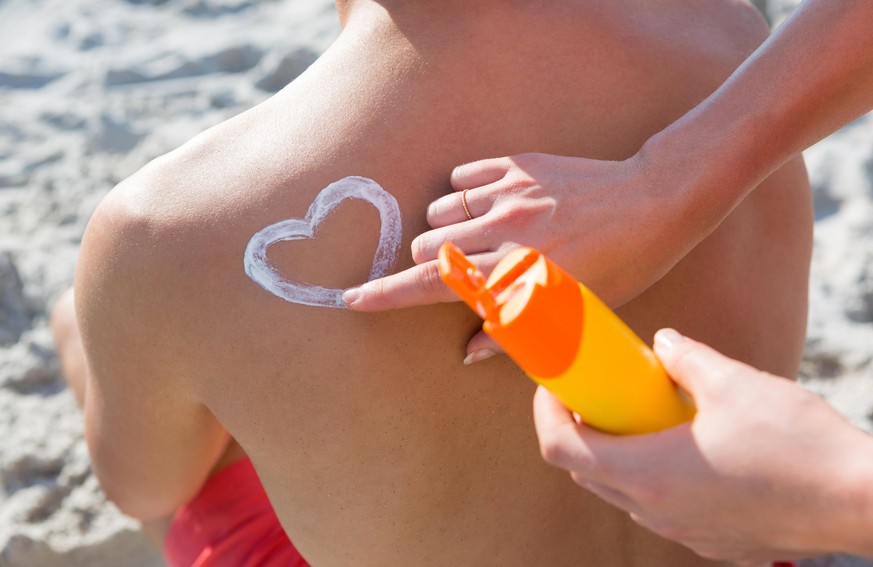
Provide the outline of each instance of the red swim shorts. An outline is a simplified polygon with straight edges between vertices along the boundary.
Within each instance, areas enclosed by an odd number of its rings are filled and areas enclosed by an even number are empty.
[[[208,480],[191,502],[176,511],[164,542],[164,555],[169,567],[309,567],[285,534],[271,505],[250,460],[244,458],[222,469]]]

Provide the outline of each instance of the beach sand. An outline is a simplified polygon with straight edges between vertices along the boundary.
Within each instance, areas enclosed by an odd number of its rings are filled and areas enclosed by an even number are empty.
[[[155,566],[163,564],[134,523],[107,501],[90,471],[80,415],[61,378],[48,327],[48,311],[71,282],[81,237],[91,212],[110,188],[152,159],[176,147],[203,130],[262,101],[305,69],[332,41],[339,29],[331,1],[325,0],[5,0],[0,3],[0,141],[0,566]],[[808,151],[817,217],[808,344],[802,379],[861,427],[873,431],[873,137],[873,116],[866,116]],[[759,2],[777,23],[796,4],[790,0]],[[829,558],[809,564],[869,566],[873,563],[847,558]]]

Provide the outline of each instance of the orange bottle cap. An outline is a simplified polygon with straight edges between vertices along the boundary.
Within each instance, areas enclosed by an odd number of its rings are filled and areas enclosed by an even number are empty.
[[[485,320],[483,328],[525,371],[540,378],[556,377],[568,369],[574,360],[580,347],[583,317],[583,301],[579,284],[568,274],[536,250],[525,248],[515,249],[500,261],[488,279],[449,241],[440,248],[438,263],[441,276],[451,289]]]

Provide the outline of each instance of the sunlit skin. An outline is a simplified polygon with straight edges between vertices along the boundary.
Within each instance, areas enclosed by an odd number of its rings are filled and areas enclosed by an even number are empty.
[[[123,182],[102,202],[85,235],[76,281],[77,313],[91,374],[85,392],[86,435],[96,473],[108,495],[127,513],[143,519],[163,517],[191,498],[220,460],[232,435],[252,460],[286,530],[305,557],[315,565],[700,565],[706,560],[645,530],[541,460],[530,412],[534,386],[504,357],[464,368],[464,345],[477,328],[477,318],[463,305],[440,305],[375,314],[302,306],[283,301],[252,282],[242,270],[245,245],[256,231],[279,220],[302,216],[321,188],[349,174],[372,178],[397,198],[405,225],[397,271],[413,266],[412,238],[426,230],[426,205],[452,190],[448,177],[457,163],[529,151],[620,160],[713,91],[766,36],[766,26],[752,7],[732,2],[668,2],[672,10],[627,2],[562,2],[545,5],[484,0],[475,2],[356,2],[341,6],[342,36],[312,68],[272,99],[207,132]],[[675,269],[619,311],[647,341],[658,327],[669,324],[748,362],[787,376],[796,372],[803,343],[811,225],[808,185],[801,160],[793,160],[773,175]],[[365,203],[349,203],[336,210],[312,242],[275,245],[270,261],[297,279],[345,289],[365,280],[378,236],[378,215]],[[548,197],[537,204],[562,223],[562,212]]]
[[[353,309],[365,311],[454,300],[452,294],[427,274],[433,272],[432,251],[444,238],[462,243],[476,236],[487,218],[490,237],[476,244],[477,253],[507,249],[506,235],[547,250],[616,307],[644,290],[711,232],[760,181],[800,151],[873,108],[873,36],[869,32],[873,4],[860,0],[806,0],[774,34],[713,95],[648,141],[632,157],[619,162],[538,154],[491,159],[458,166],[451,177],[454,190],[465,191],[471,215],[480,220],[469,222],[456,194],[433,201],[427,210],[431,230],[412,241],[418,266],[347,293]],[[696,422],[668,433],[629,440],[602,436],[580,424],[545,391],[539,392],[535,409],[543,454],[550,462],[570,471],[577,482],[632,513],[640,523],[707,556],[750,562],[839,551],[872,556],[873,492],[870,488],[873,440],[836,415],[823,401],[792,385],[720,355],[701,344],[686,340],[675,350],[657,342],[658,352],[675,378],[698,400],[700,409]],[[501,349],[480,332],[467,343],[467,363],[482,361]],[[546,223],[536,204],[547,198],[562,204],[572,222]],[[494,265],[494,254],[482,254],[483,265]],[[505,223],[506,210],[514,211],[512,225]],[[617,210],[625,225],[612,222]]]

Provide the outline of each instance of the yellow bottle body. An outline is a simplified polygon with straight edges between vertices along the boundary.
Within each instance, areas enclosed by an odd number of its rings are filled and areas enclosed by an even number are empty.
[[[527,373],[533,380],[547,388],[567,407],[579,415],[586,424],[601,430],[616,434],[635,434],[659,431],[692,419],[695,412],[693,406],[671,381],[654,354],[623,321],[619,318],[596,296],[582,284],[578,284],[583,298],[584,311],[580,344],[575,359],[567,370],[556,377],[544,378]]]
[[[440,250],[439,269],[444,280],[484,321],[483,328],[532,379],[549,390],[588,425],[613,434],[637,434],[659,431],[692,419],[695,412],[693,405],[672,382],[653,353],[624,322],[587,288],[539,252],[529,248],[516,248],[499,262],[487,280],[456,247],[446,242]]]

